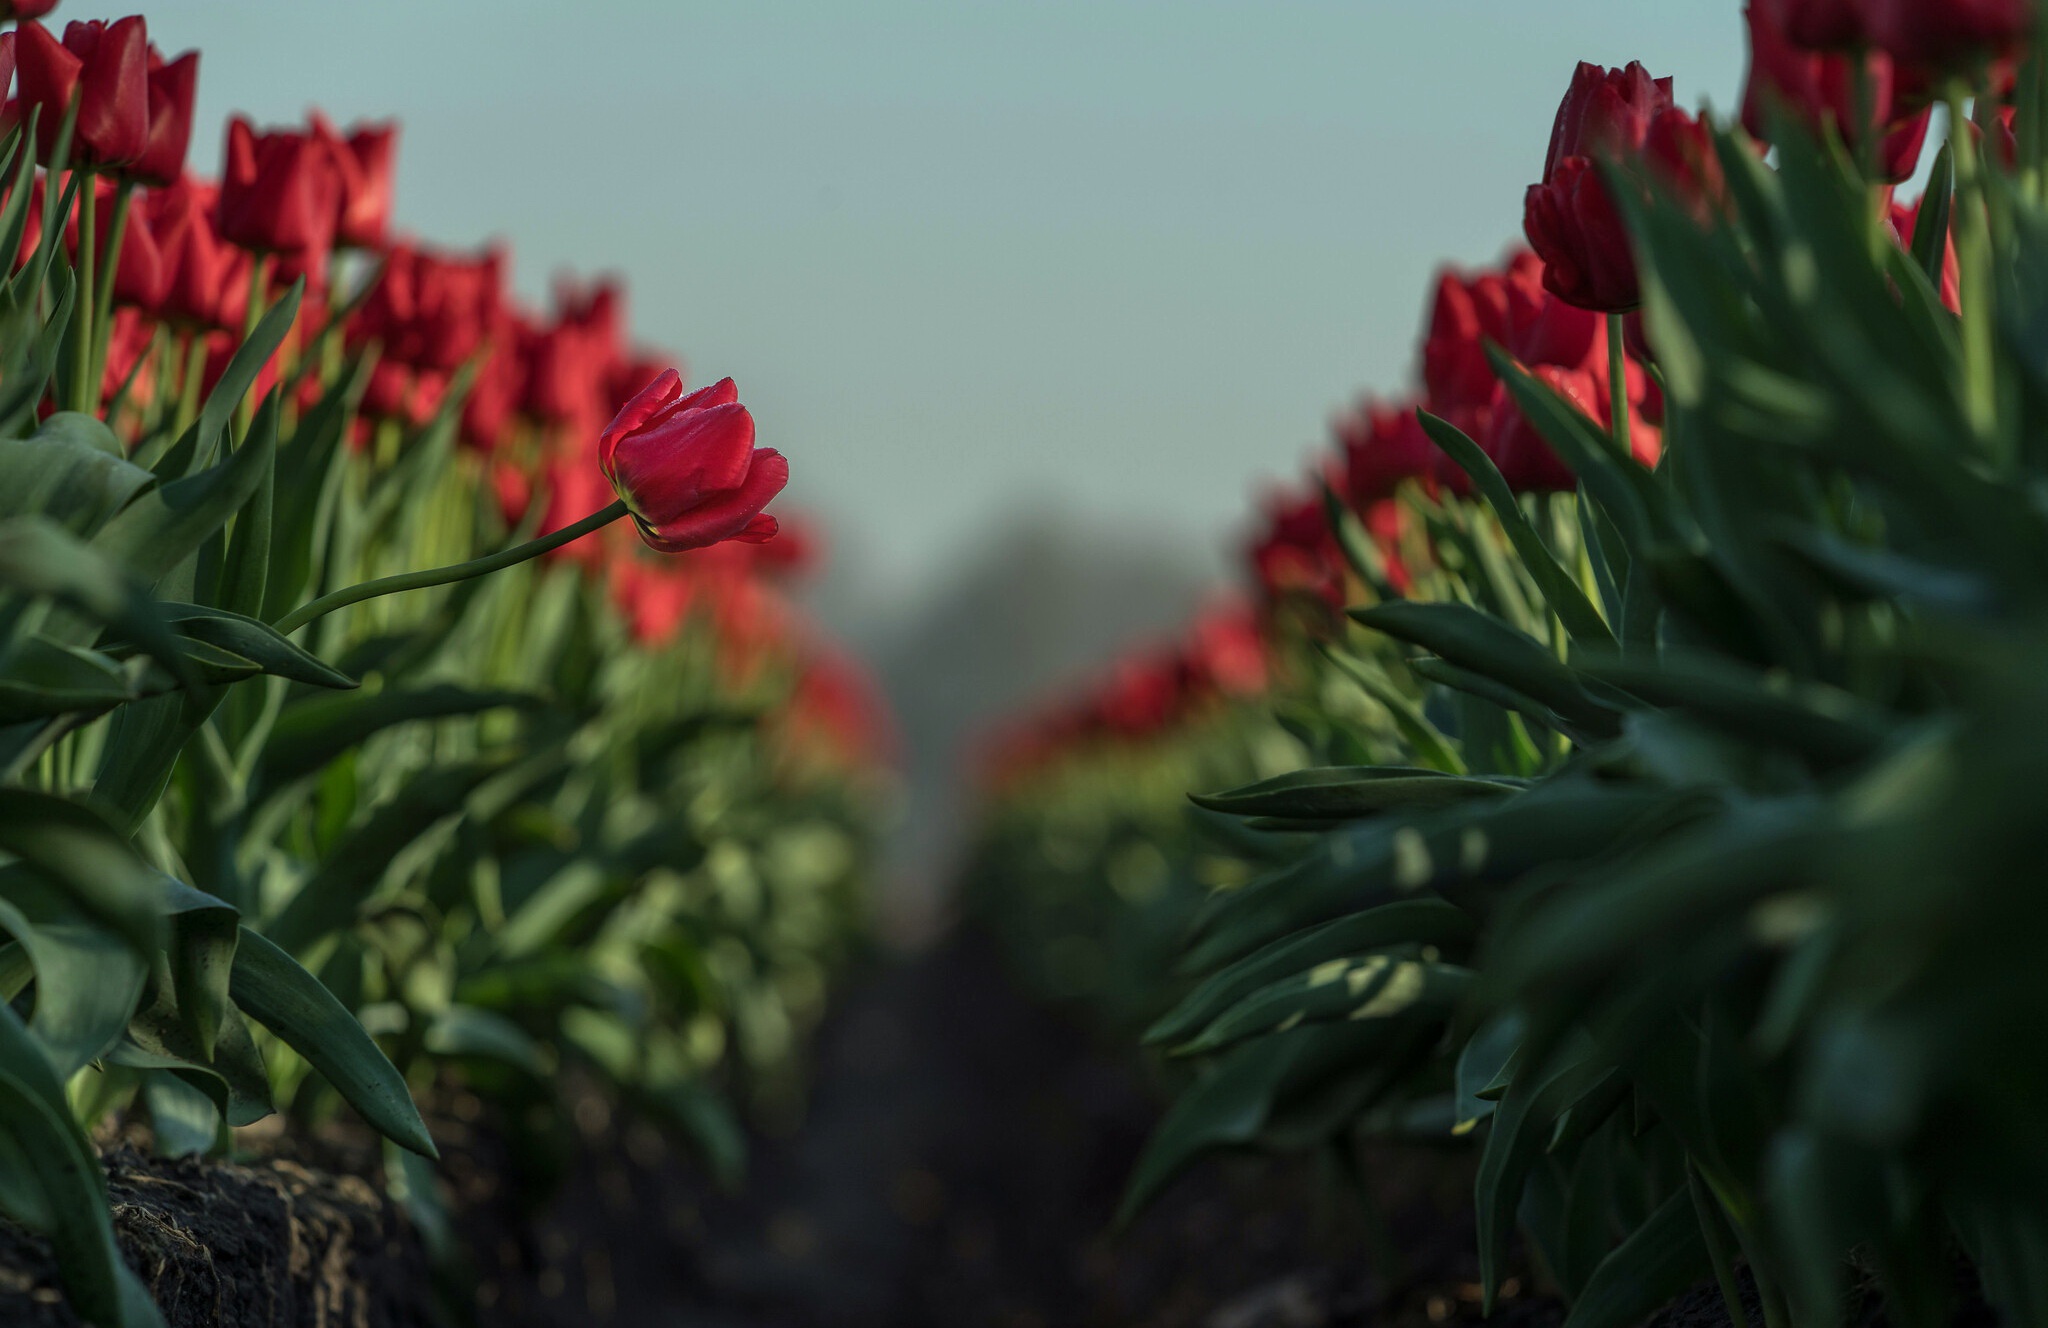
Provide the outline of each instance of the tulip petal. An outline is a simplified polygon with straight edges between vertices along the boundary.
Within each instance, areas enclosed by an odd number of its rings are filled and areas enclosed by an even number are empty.
[[[754,420],[744,406],[734,402],[679,414],[623,438],[616,443],[612,457],[613,483],[637,514],[657,526],[683,515],[711,497],[739,489],[749,474],[755,434]]]
[[[672,520],[651,528],[645,522],[640,523],[641,535],[651,547],[664,552],[680,552],[734,538],[744,538],[756,529],[753,524],[767,503],[786,486],[789,475],[788,461],[774,449],[756,449],[744,481],[736,488],[695,507]],[[767,535],[758,535],[747,542],[758,542]]]
[[[598,446],[600,467],[608,480],[616,484],[617,480],[613,467],[613,458],[620,439],[633,433],[681,394],[681,376],[674,368],[664,371],[652,382],[632,397],[600,435]]]

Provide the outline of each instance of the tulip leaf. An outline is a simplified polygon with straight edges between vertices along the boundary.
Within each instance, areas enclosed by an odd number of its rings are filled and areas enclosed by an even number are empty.
[[[461,813],[469,797],[492,776],[507,770],[511,758],[499,757],[458,764],[431,767],[412,777],[399,791],[338,843],[318,869],[264,928],[265,934],[287,953],[301,953],[332,932],[349,925],[386,874],[393,858],[444,820]]]
[[[1173,1042],[1187,1037],[1248,996],[1274,982],[1344,956],[1394,945],[1464,946],[1472,937],[1475,923],[1467,913],[1439,899],[1427,898],[1385,903],[1275,941],[1212,975],[1145,1033],[1144,1040],[1153,1044]]]
[[[159,474],[169,481],[191,476],[195,469],[209,465],[233,416],[257,380],[262,369],[276,353],[296,319],[306,284],[302,276],[266,311],[246,340],[237,348],[203,406],[198,417],[194,449],[181,468],[164,469],[160,463]],[[256,438],[254,432],[238,451],[245,452]],[[245,502],[256,486],[252,483],[240,499]],[[238,510],[243,502],[237,501],[228,510]],[[262,462],[267,468],[270,459],[265,455]],[[274,450],[275,431],[270,438]]]
[[[22,863],[0,868],[0,924],[22,945],[35,971],[35,1005],[28,1027],[57,1073],[66,1079],[118,1042],[143,992],[149,969],[146,957],[56,887],[42,873]]]
[[[431,1158],[439,1156],[402,1077],[357,1021],[310,972],[262,935],[244,928],[235,952],[231,986],[236,1004],[304,1057],[370,1125],[402,1147]]]
[[[478,714],[500,708],[536,708],[546,701],[530,693],[465,688],[454,684],[432,684],[424,687],[311,698],[288,705],[279,717],[263,753],[263,773],[267,784],[275,786],[316,772],[341,753],[398,724]]]
[[[1955,180],[1954,152],[1951,143],[1944,142],[1937,153],[1920,201],[1910,244],[1911,256],[1926,276],[1932,288],[1937,291],[1941,289],[1948,249]]]
[[[10,442],[0,450],[0,517],[40,516],[79,536],[88,535],[156,480],[148,471],[130,463],[108,427],[92,416],[66,411],[51,415],[30,438]]]
[[[1573,672],[1546,647],[1490,616],[1463,604],[1399,602],[1353,611],[1351,616],[1364,625],[1433,652],[1451,664],[1493,679],[1535,700],[1566,719],[1599,735],[1610,736],[1619,730],[1616,708],[1593,697]]]
[[[245,616],[262,613],[272,554],[271,544],[275,498],[278,425],[282,390],[273,388],[256,411],[244,449],[257,451],[265,460],[256,486],[235,518],[232,537],[226,552],[217,593],[212,598],[222,607]]]
[[[1457,966],[1423,961],[1406,949],[1342,956],[1260,987],[1224,1009],[1188,1040],[1171,1048],[1175,1056],[1210,1054],[1250,1037],[1333,1020],[1372,1021],[1414,1016],[1433,1020],[1446,1017],[1471,986],[1471,973]]]
[[[1603,617],[1571,575],[1558,563],[1526,518],[1517,499],[1491,458],[1458,427],[1422,409],[1416,413],[1426,434],[1471,478],[1492,509],[1531,577],[1574,640],[1588,644],[1613,644],[1614,636]]]
[[[1471,799],[1512,795],[1518,784],[1497,779],[1456,777],[1431,769],[1396,767],[1327,767],[1298,770],[1220,794],[1189,794],[1191,802],[1207,809],[1232,815],[1311,819],[1364,817],[1391,810],[1427,810]]]
[[[252,433],[246,443],[216,466],[162,484],[143,493],[103,527],[91,540],[97,549],[152,585],[162,580],[221,532],[230,518],[247,504],[272,470],[276,432]]]
[[[352,410],[368,380],[368,357],[352,359],[349,369],[300,420],[289,444],[281,447],[276,464],[275,490],[277,495],[264,604],[258,616],[267,622],[276,620],[297,606],[314,580],[332,523],[342,439]]]
[[[1680,1188],[1664,1200],[1650,1216],[1596,1266],[1574,1302],[1563,1328],[1629,1328],[1713,1271],[1689,1191]]]
[[[546,1068],[539,1046],[518,1024],[502,1014],[472,1006],[450,1005],[435,1016],[425,1035],[424,1046],[430,1054],[447,1057],[480,1057],[499,1061],[537,1076],[545,1075]]]
[[[0,849],[17,855],[143,955],[152,953],[161,942],[159,875],[101,815],[85,806],[55,795],[21,788],[0,788]]]

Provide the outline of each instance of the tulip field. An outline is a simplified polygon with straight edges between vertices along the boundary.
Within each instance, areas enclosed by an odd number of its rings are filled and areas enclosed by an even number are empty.
[[[1436,273],[1409,390],[1343,411],[1308,474],[1260,499],[1238,575],[1175,637],[1146,641],[962,743],[973,807],[954,911],[1030,1028],[1135,1086],[1143,1147],[1097,1143],[1117,1196],[1073,1231],[1113,1271],[1220,1181],[1266,1206],[1224,1230],[1308,1230],[1333,1206],[1353,1215],[1337,1264],[1379,1277],[1374,1297],[1064,1311],[1067,1321],[1214,1324],[1444,1323],[2048,1324],[2048,894],[2048,329],[2048,13],[2026,0],[1751,0],[1747,88],[1733,116],[1679,105],[1663,69],[1563,68],[1547,157],[1529,162],[1521,235],[1493,266]],[[806,1157],[805,1103],[888,1058],[841,1010],[895,980],[872,923],[898,781],[895,731],[875,680],[801,605],[823,542],[778,501],[803,451],[757,430],[742,387],[632,339],[622,281],[561,277],[546,308],[515,295],[509,250],[444,248],[405,229],[398,122],[194,125],[202,56],[160,52],[143,17],[48,17],[55,0],[0,4],[0,1025],[0,1319],[117,1328],[213,1323],[927,1322],[862,1310],[681,1312],[606,1291],[624,1254],[538,1225],[552,1197],[637,1158],[606,1199],[681,1268],[765,1209],[766,1244],[794,1260],[817,1238],[773,1193]],[[148,1198],[256,1177],[374,1224],[383,1274],[290,1216],[265,1300],[221,1290],[248,1255]],[[995,1158],[1037,1158],[1023,1082],[983,1090],[986,1121],[884,1078],[870,1117],[814,1147],[857,1160],[901,1118]],[[895,1211],[963,1267],[1002,1258],[932,1215],[968,1183],[911,1167],[889,1180]],[[1457,1193],[1440,1237],[1459,1273],[1395,1278],[1388,1251],[1417,1237],[1392,1195],[1419,1186]],[[942,1077],[1006,1034],[974,1032],[907,1062]],[[511,1310],[517,1268],[549,1304],[565,1295],[558,1265],[578,1268],[579,1309]],[[931,1323],[1062,1322],[958,1301]],[[219,176],[189,166],[195,135],[220,132]],[[992,1191],[989,1210],[1044,1227],[1041,1209]],[[906,986],[915,1027],[955,999]]]

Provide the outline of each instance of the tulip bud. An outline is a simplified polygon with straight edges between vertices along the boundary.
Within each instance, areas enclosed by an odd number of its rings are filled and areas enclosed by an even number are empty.
[[[199,58],[198,51],[188,51],[167,64],[153,45],[148,49],[147,70],[149,117],[145,148],[126,174],[138,182],[154,186],[170,185],[182,176],[191,138]]]
[[[335,233],[337,245],[374,250],[384,247],[393,207],[398,126],[395,121],[353,126],[345,140],[337,140],[351,167],[343,172],[344,182]]]
[[[1656,114],[1674,105],[1671,78],[1653,79],[1638,61],[1616,71],[1581,61],[1558,111],[1545,166],[1545,179],[1554,174],[1564,160],[1573,156],[1604,159],[1629,157],[1640,144]]]
[[[79,106],[70,152],[70,163],[84,167],[120,167],[138,160],[147,145],[150,113],[146,26],[140,15],[105,24],[98,21],[69,23],[61,44],[38,22],[25,22],[18,29],[17,57],[22,104],[41,108],[37,141],[43,154],[53,153],[68,107],[76,94]]]
[[[160,319],[182,329],[239,330],[246,300],[248,256],[219,239],[213,225],[214,193],[210,186],[188,177],[167,187],[148,190],[140,212],[157,246],[165,278],[158,304],[150,311]]]
[[[248,250],[288,255],[314,271],[322,270],[332,242],[341,181],[331,152],[311,134],[279,129],[259,134],[245,118],[236,115],[230,122],[217,208],[217,225],[221,237]]]
[[[599,468],[629,509],[644,541],[661,552],[677,552],[733,539],[756,544],[774,537],[778,523],[761,509],[788,483],[788,463],[776,450],[754,448],[754,423],[730,378],[685,396],[678,373],[669,369],[629,402],[599,437]]]

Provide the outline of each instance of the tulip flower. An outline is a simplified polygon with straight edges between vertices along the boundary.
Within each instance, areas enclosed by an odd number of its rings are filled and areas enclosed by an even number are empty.
[[[354,125],[345,138],[336,135],[317,114],[313,119],[316,134],[324,136],[340,167],[341,181],[339,209],[334,232],[336,246],[376,250],[384,247],[393,205],[398,124],[394,121]]]
[[[350,339],[358,344],[374,338],[382,344],[384,359],[445,374],[465,364],[499,328],[505,255],[496,247],[469,258],[400,243],[388,252],[377,284],[349,324]]]
[[[1865,45],[1867,32],[1863,14],[1869,0],[1756,0],[1752,8],[1766,22],[1795,46],[1809,50],[1839,50]]]
[[[633,398],[602,433],[598,445],[600,470],[629,510],[644,541],[660,551],[676,552],[734,539],[755,544],[773,538],[778,523],[761,509],[788,483],[788,463],[777,451],[753,447],[755,427],[730,378],[684,396],[680,376],[671,368]]]
[[[199,52],[189,51],[166,63],[153,45],[147,51],[148,129],[143,152],[125,173],[136,181],[153,186],[166,186],[180,179],[183,174],[191,136],[198,70]]]
[[[1638,63],[1616,72],[1581,62],[1556,118],[1543,181],[1530,187],[1525,197],[1524,233],[1545,264],[1544,284],[1553,294],[1581,308],[1614,314],[1625,312],[1640,302],[1640,289],[1628,235],[1602,172],[1603,163],[1631,169],[1647,159],[1681,195],[1702,200],[1718,196],[1721,185],[1704,125],[1671,104],[1669,79],[1653,80]]]
[[[290,255],[314,269],[322,268],[332,243],[342,181],[331,152],[312,135],[288,129],[258,133],[245,118],[238,115],[230,121],[217,206],[217,232],[229,242],[255,252]]]
[[[122,229],[121,244],[113,278],[112,299],[116,303],[154,311],[164,299],[167,275],[160,249],[145,216],[130,215]],[[111,181],[97,180],[92,191],[97,235],[103,244],[112,233],[112,214],[116,205],[116,189]],[[66,228],[66,245],[76,262],[80,228],[75,215]]]
[[[152,311],[159,319],[183,329],[239,330],[247,294],[246,254],[223,242],[213,230],[214,190],[189,176],[167,187],[148,190],[139,215],[154,239],[162,265],[164,282],[158,304]]]
[[[1767,113],[1774,105],[1800,117],[1816,132],[1831,124],[1853,153],[1875,134],[1879,136],[1874,165],[1878,179],[1895,183],[1911,176],[1920,158],[1931,118],[1931,107],[1905,115],[1897,105],[1893,62],[1883,52],[1814,51],[1795,43],[1776,22],[1768,5],[1754,2],[1747,8],[1751,61],[1742,107],[1742,124],[1758,141],[1768,141]],[[1860,98],[1869,102],[1859,111]]]
[[[1362,511],[1373,502],[1390,497],[1405,480],[1430,477],[1436,474],[1444,457],[1422,430],[1412,405],[1390,406],[1370,402],[1339,419],[1333,430],[1345,456],[1343,493],[1352,507]]]
[[[78,112],[70,152],[70,163],[86,168],[121,167],[139,160],[148,144],[150,108],[146,26],[141,16],[131,16],[108,24],[97,21],[69,23],[61,44],[39,22],[24,22],[17,30],[18,76],[23,107],[39,107],[38,140],[42,153],[53,152],[69,104],[77,96]]]
[[[1250,562],[1265,595],[1274,600],[1302,596],[1326,605],[1331,611],[1341,611],[1345,600],[1343,553],[1330,529],[1321,497],[1276,491],[1263,501],[1265,529],[1250,548]]]
[[[1862,9],[1870,40],[1899,63],[1922,69],[1949,69],[1961,67],[1970,60],[2009,49],[2024,40],[2032,29],[2034,6],[2030,0],[1863,0]]]

